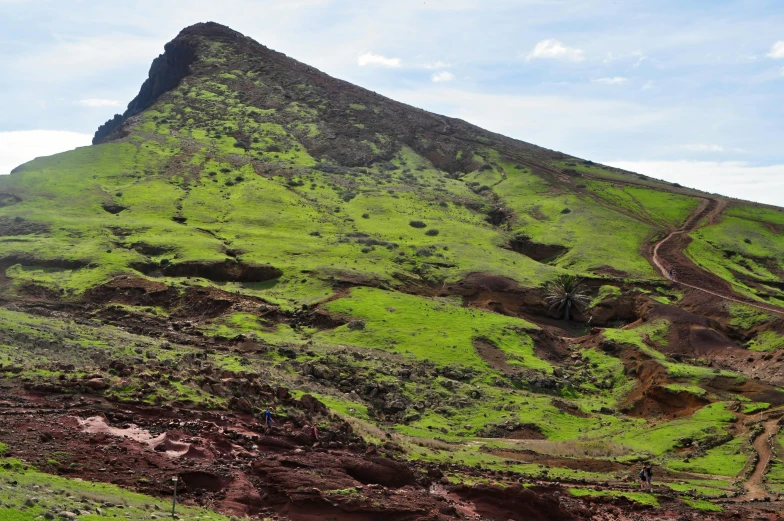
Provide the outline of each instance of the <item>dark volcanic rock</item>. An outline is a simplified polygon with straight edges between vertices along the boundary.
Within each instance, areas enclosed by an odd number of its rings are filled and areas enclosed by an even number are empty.
[[[138,264],[133,267],[144,273],[150,275],[162,274],[171,277],[197,277],[219,282],[261,282],[277,278],[284,274],[281,270],[272,266],[238,262],[227,260],[222,262],[218,261],[209,262],[189,261],[167,265],[163,267],[156,264]]]
[[[98,128],[92,141],[94,145],[102,142],[124,123],[127,119],[139,113],[149,106],[162,94],[176,87],[184,76],[188,74],[190,65],[196,56],[194,47],[188,39],[177,38],[164,46],[165,52],[153,61],[149,73],[148,78],[143,84],[138,95],[129,104],[123,115],[118,114]]]

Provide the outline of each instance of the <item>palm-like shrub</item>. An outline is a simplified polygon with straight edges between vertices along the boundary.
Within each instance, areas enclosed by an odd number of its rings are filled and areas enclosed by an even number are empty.
[[[550,305],[550,309],[564,310],[564,317],[566,321],[570,321],[571,313],[573,308],[579,311],[583,310],[591,300],[588,294],[588,289],[582,282],[582,280],[572,275],[561,275],[554,281],[548,285],[545,300]]]

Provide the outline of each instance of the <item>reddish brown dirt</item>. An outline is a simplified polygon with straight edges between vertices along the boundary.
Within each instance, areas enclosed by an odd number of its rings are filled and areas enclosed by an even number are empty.
[[[279,423],[268,433],[256,419],[244,413],[115,404],[95,396],[83,397],[54,394],[33,394],[6,387],[0,399],[0,439],[11,447],[8,455],[28,461],[44,471],[95,481],[109,482],[152,495],[170,496],[170,477],[177,476],[182,480],[178,493],[185,504],[206,506],[230,514],[304,521],[330,518],[339,521],[443,521],[463,519],[466,514],[485,521],[544,520],[633,519],[641,507],[622,499],[574,499],[558,484],[521,488],[514,473],[444,465],[420,465],[399,460],[394,452],[368,445],[353,437],[348,426],[326,420],[325,409],[312,399],[286,402],[302,411],[290,416],[278,416]],[[557,458],[524,451],[507,451],[503,456],[530,462],[596,472],[612,472],[623,465],[603,460]],[[439,484],[443,469],[485,479],[502,485],[455,486]],[[301,425],[317,420],[329,426],[321,431],[322,441],[315,445]],[[659,510],[656,517],[668,518],[670,510]],[[58,452],[56,465],[48,462],[54,452]],[[323,411],[313,416],[307,411]]]
[[[96,398],[73,402],[69,396],[23,395],[14,393],[3,395],[0,404],[0,430],[2,440],[12,448],[9,455],[29,461],[44,470],[97,481],[106,481],[154,495],[171,493],[166,489],[170,476],[181,477],[180,495],[186,504],[200,504],[238,515],[279,512],[293,519],[310,519],[310,515],[329,513],[340,519],[369,519],[379,515],[388,519],[436,519],[439,506],[419,484],[415,473],[407,464],[391,459],[388,454],[365,449],[365,445],[352,440],[347,430],[321,430],[322,442],[316,446],[296,423],[280,417],[282,425],[267,432],[255,418],[239,413],[222,413],[165,407],[117,406]],[[329,490],[354,489],[357,495],[331,497]],[[58,457],[59,465],[47,464],[47,456],[55,451],[72,456]]]
[[[483,338],[475,338],[472,342],[477,354],[492,368],[507,373],[515,372],[518,369],[507,363],[507,357],[505,353],[488,340]]]
[[[675,392],[662,387],[652,387],[647,389],[642,398],[634,402],[631,408],[626,410],[628,415],[643,418],[653,418],[658,417],[679,418],[689,416],[702,407],[710,403],[707,399],[685,391]]]
[[[441,296],[454,295],[462,296],[466,306],[483,309],[510,316],[521,317],[535,323],[554,337],[577,337],[585,335],[587,331],[585,323],[590,319],[592,326],[613,327],[633,322],[640,317],[638,309],[650,300],[638,291],[626,291],[632,289],[639,290],[639,285],[625,285],[623,281],[615,283],[622,289],[622,295],[618,298],[608,302],[601,303],[585,314],[575,313],[571,322],[566,322],[561,314],[550,309],[544,299],[546,291],[542,288],[524,288],[514,281],[505,277],[484,273],[471,273],[463,280],[455,284],[443,286],[436,294]],[[609,282],[604,278],[586,279],[582,283],[591,288],[596,288]],[[422,294],[422,292],[412,288],[413,293]]]
[[[557,399],[552,399],[551,404],[555,407],[573,416],[584,418],[589,417],[589,415],[580,410],[577,406],[573,405],[561,400]]]
[[[491,519],[523,519],[533,521],[564,521],[578,519],[576,513],[566,512],[557,498],[550,494],[538,494],[533,490],[524,488],[519,485],[501,489],[482,485],[473,487],[459,487],[453,492],[465,501],[473,503],[475,512],[479,515]],[[551,489],[551,493],[556,491]]]
[[[729,317],[725,301],[694,290],[683,300],[682,305],[688,309],[652,303],[639,311],[646,320],[666,319],[670,324],[667,342],[657,345],[657,349],[677,359],[702,359],[711,367],[728,369],[739,372],[751,379],[759,378],[763,382],[780,387],[784,386],[784,353],[773,353],[751,352],[739,345],[748,335],[756,333],[745,330],[739,333],[736,329],[728,325]],[[773,321],[764,324],[761,328],[777,331],[784,326],[784,322]]]
[[[8,456],[20,458],[45,471],[88,480],[108,482],[152,495],[170,496],[170,477],[179,476],[178,495],[185,504],[200,504],[230,514],[304,521],[330,518],[339,521],[443,521],[463,519],[467,513],[486,521],[600,519],[606,514],[605,519],[626,519],[615,514],[635,512],[640,508],[623,500],[600,501],[572,498],[560,486],[519,487],[514,474],[465,468],[451,470],[507,483],[500,485],[456,486],[435,483],[444,474],[433,465],[422,467],[397,459],[394,453],[356,441],[345,427],[333,422],[321,432],[322,441],[315,445],[298,422],[310,422],[308,409],[326,410],[302,402],[305,418],[279,417],[280,425],[267,432],[255,418],[241,413],[204,411],[191,409],[113,404],[100,398],[25,393],[8,387],[0,397],[0,439],[11,447]],[[600,470],[611,463],[591,460],[577,467]],[[56,451],[58,464],[47,462]]]
[[[678,382],[669,377],[667,371],[660,363],[637,350],[629,347],[608,342],[601,342],[600,348],[621,359],[626,374],[633,377],[637,380],[637,384],[634,388],[623,400],[620,405],[626,414],[637,417],[646,418],[679,418],[688,416],[698,409],[709,403],[708,399],[688,392],[668,390],[665,385]],[[771,387],[757,382],[747,381],[743,384],[737,384],[734,379],[726,379],[734,381],[733,385],[739,386],[754,387],[755,391],[749,391],[757,395],[761,389],[774,391]],[[702,386],[707,389],[711,388],[709,383]]]
[[[122,276],[108,283],[88,290],[85,295],[85,300],[89,302],[102,303],[110,302],[130,305],[170,307],[178,297],[177,290],[163,283],[137,277]]]

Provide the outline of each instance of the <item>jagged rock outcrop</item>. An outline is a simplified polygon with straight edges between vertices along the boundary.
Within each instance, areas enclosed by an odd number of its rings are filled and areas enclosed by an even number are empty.
[[[189,68],[196,56],[196,51],[192,42],[188,38],[183,38],[182,33],[176,39],[166,44],[164,48],[165,52],[157,57],[152,63],[147,80],[142,84],[139,94],[130,102],[126,111],[121,115],[117,114],[98,128],[92,141],[93,144],[99,144],[119,129],[127,119],[141,112],[148,107],[162,94],[176,87],[189,72]]]

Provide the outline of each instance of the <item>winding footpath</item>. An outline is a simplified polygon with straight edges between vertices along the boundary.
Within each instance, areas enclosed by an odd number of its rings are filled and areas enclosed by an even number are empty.
[[[767,420],[763,423],[764,431],[757,436],[753,442],[753,447],[758,455],[758,459],[755,468],[744,485],[746,492],[740,499],[747,500],[758,500],[770,495],[764,486],[763,481],[769,465],[774,456],[771,441],[780,429],[779,418],[775,417]]]
[[[728,301],[735,302],[784,316],[784,309],[774,306],[752,301],[736,295],[724,281],[716,280],[716,284],[708,288],[701,284],[694,284],[678,279],[681,273],[688,274],[698,281],[709,282],[717,277],[707,272],[682,255],[682,245],[673,243],[682,236],[703,226],[713,224],[727,205],[724,200],[704,198],[693,214],[688,217],[681,228],[673,231],[654,245],[652,256],[653,263],[665,278],[669,278],[670,269],[675,270],[675,276],[670,280],[675,284],[688,288]],[[761,500],[770,495],[764,484],[764,479],[770,463],[775,457],[771,441],[780,431],[779,418],[782,412],[771,410],[766,413],[780,412],[776,416],[765,419],[762,424],[764,429],[753,441],[752,446],[756,453],[757,459],[753,470],[743,485],[746,492],[734,500],[749,501]],[[661,251],[669,249],[669,257],[664,260]]]
[[[717,277],[704,270],[685,258],[676,244],[671,244],[676,238],[689,233],[701,227],[701,223],[712,224],[721,213],[726,205],[725,201],[718,199],[709,199],[705,198],[692,215],[687,218],[682,227],[673,231],[654,245],[652,259],[654,264],[665,278],[670,279],[669,274],[670,269],[675,270],[675,276],[671,281],[676,284],[726,300],[739,303],[784,316],[784,309],[770,305],[753,301],[739,296],[729,289],[724,292],[718,291],[727,283],[723,281],[710,289],[702,285],[692,284],[679,279],[682,273],[698,274],[709,280]],[[674,254],[672,259],[664,260],[661,253],[662,248],[672,248]]]

